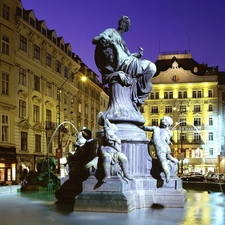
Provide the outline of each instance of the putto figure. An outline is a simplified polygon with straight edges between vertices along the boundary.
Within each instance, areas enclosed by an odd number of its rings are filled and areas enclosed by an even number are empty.
[[[95,56],[96,65],[101,73],[102,77],[103,83],[111,85],[117,83],[124,87],[124,86],[131,87],[131,95],[129,95],[136,111],[138,111],[138,109],[144,102],[152,89],[152,85],[151,80],[157,70],[155,64],[148,60],[142,59],[141,58],[143,55],[143,49],[139,47],[140,52],[131,54],[125,42],[122,38],[122,34],[128,31],[131,24],[130,19],[126,16],[122,16],[119,21],[117,29],[111,28],[107,29],[98,36],[94,37],[92,43],[96,45]],[[122,104],[127,102],[126,97],[121,97],[120,100]],[[116,105],[115,100],[113,95],[111,101],[114,106]],[[115,93],[116,98],[120,97],[120,95],[116,96]]]
[[[145,126],[144,125],[143,130],[148,131],[153,131],[152,142],[152,143],[155,148],[157,159],[158,159],[160,163],[166,178],[166,182],[168,183],[170,179],[171,169],[169,165],[171,161],[175,166],[178,162],[178,160],[173,157],[172,158],[170,147],[169,145],[172,144],[170,140],[172,136],[172,132],[170,129],[173,123],[173,120],[168,116],[164,116],[160,121],[160,126]]]

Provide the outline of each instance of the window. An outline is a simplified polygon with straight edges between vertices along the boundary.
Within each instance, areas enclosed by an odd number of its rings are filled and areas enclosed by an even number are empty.
[[[67,78],[68,78],[68,68],[66,67],[64,67],[64,77]]]
[[[2,4],[2,17],[6,19],[7,20],[9,20],[10,16],[10,7],[6,5],[3,3]]]
[[[60,47],[64,52],[64,45],[62,44],[61,43]]]
[[[179,91],[178,94],[178,98],[187,98],[187,91]]]
[[[52,37],[52,40],[55,45],[56,43],[56,38],[54,37]]]
[[[208,139],[209,141],[213,141],[213,132],[209,132],[208,135]]]
[[[56,72],[61,73],[61,64],[57,59],[56,64]]]
[[[177,110],[181,113],[185,113],[187,110],[187,106],[182,104],[178,107],[180,108]]]
[[[5,55],[9,55],[9,48],[10,44],[9,37],[8,37],[4,35],[2,35],[2,53],[7,54]]]
[[[159,99],[159,92],[151,92],[150,95],[150,99]]]
[[[210,104],[208,106],[208,111],[213,111],[213,106],[214,105]]]
[[[9,119],[7,115],[2,115],[2,142],[9,142]]]
[[[51,55],[47,53],[46,60],[46,62],[47,66],[51,67],[52,59]]]
[[[194,112],[196,113],[197,112],[201,112],[201,106],[199,105],[194,105]]]
[[[42,28],[42,31],[41,31],[44,36],[46,36],[46,32],[47,34],[46,29]]]
[[[192,91],[192,97],[195,98],[201,98],[201,91]]]
[[[165,113],[172,113],[172,106],[165,106]]]
[[[158,119],[152,119],[152,126],[158,126]]]
[[[34,88],[35,90],[40,92],[40,77],[35,75],[34,76]]]
[[[158,113],[158,106],[152,106],[151,109],[151,113]]]
[[[194,141],[201,141],[201,137],[200,134],[195,132],[194,135]]]
[[[187,126],[186,119],[187,118],[180,118],[179,120],[180,126]]]
[[[52,114],[51,110],[47,109],[46,110],[46,129],[51,129],[52,127],[52,123],[51,125],[52,121]]]
[[[39,122],[40,120],[40,107],[38,105],[34,105],[33,111],[34,113],[33,118],[35,122]]]
[[[52,97],[52,83],[47,81],[46,82],[46,91],[47,93],[46,94],[51,97]]]
[[[209,148],[209,154],[212,155],[213,155],[213,148]]]
[[[173,92],[164,92],[164,99],[172,99],[173,97]]]
[[[22,9],[21,8],[17,6],[16,11],[16,15],[20,17],[22,17]]]
[[[27,70],[26,70],[22,68],[20,68],[19,73],[19,83],[26,86],[26,80],[27,74]]]
[[[213,118],[209,118],[209,125],[212,126],[213,126]]]
[[[30,18],[30,25],[34,27],[35,27],[35,20],[32,18]]]
[[[180,140],[182,141],[186,141],[186,133],[180,133]]]
[[[34,44],[34,58],[38,59],[39,61],[40,59],[40,47]]]
[[[201,126],[201,118],[194,118],[194,126]]]
[[[35,152],[41,152],[41,135],[35,134]]]
[[[27,52],[27,38],[23,37],[25,36],[20,35],[20,49],[24,51],[25,52]]]
[[[208,97],[213,97],[213,91],[212,90],[208,90]]]
[[[144,107],[142,105],[140,108],[140,112],[143,113],[144,113]]]
[[[28,137],[27,139],[28,135],[27,132],[21,132],[21,150],[26,151],[28,150],[27,145]]]
[[[19,100],[19,117],[22,118],[26,117],[26,102],[22,100]]]
[[[5,73],[2,73],[2,94],[7,95],[9,95],[9,74]]]

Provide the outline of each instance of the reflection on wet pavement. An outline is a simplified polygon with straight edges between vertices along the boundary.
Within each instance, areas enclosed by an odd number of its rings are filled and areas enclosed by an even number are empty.
[[[201,191],[187,190],[188,203],[184,208],[166,208],[158,207],[135,210],[127,214],[123,213],[105,213],[83,212],[77,212],[73,211],[73,206],[58,205],[54,204],[55,200],[53,195],[34,193],[14,193],[0,194],[0,224],[11,225],[20,225],[24,224],[41,225],[52,225],[50,224],[59,225],[69,225],[73,224],[78,225],[138,225],[136,224],[145,225],[225,225],[225,195],[220,192],[215,192],[209,193],[206,191]]]

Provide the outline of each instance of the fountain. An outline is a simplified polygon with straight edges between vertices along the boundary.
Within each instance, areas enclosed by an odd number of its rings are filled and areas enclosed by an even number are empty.
[[[152,87],[151,79],[156,71],[155,64],[148,60],[142,59],[143,53],[143,49],[139,47],[140,52],[131,54],[121,37],[124,32],[129,30],[130,25],[130,21],[127,16],[123,16],[119,21],[118,29],[108,29],[99,35],[93,38],[92,43],[96,45],[95,54],[95,62],[102,76],[103,83],[108,85],[109,89],[109,104],[107,110],[98,114],[97,123],[102,128],[97,131],[94,138],[88,129],[82,129],[78,134],[78,139],[75,144],[76,148],[76,154],[72,157],[68,158],[69,172],[69,178],[56,193],[56,197],[59,203],[69,202],[74,203],[74,211],[114,212],[129,212],[136,209],[152,207],[155,204],[159,204],[165,207],[184,207],[186,203],[186,192],[182,187],[182,182],[180,178],[176,176],[176,166],[170,166],[169,160],[176,164],[176,160],[171,158],[170,154],[166,154],[169,159],[165,158],[163,151],[171,152],[168,146],[169,141],[164,139],[163,135],[170,133],[169,129],[170,123],[164,118],[161,119],[162,122],[160,127],[144,127],[145,119],[139,110],[145,101],[151,91]],[[146,130],[153,130],[153,145],[156,150],[158,158],[153,159],[149,153],[149,148],[152,148],[152,144],[146,136]],[[164,140],[162,144],[159,139]]]

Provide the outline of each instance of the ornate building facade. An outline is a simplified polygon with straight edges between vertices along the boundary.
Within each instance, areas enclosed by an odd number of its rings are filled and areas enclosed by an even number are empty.
[[[35,170],[36,163],[38,159],[47,155],[53,156],[59,159],[66,156],[67,152],[73,149],[71,142],[75,139],[75,134],[84,126],[95,132],[97,128],[96,121],[97,114],[101,110],[105,110],[108,104],[108,96],[105,92],[102,85],[98,80],[98,76],[84,64],[80,58],[72,51],[72,47],[69,43],[65,43],[63,37],[58,37],[55,30],[49,30],[46,25],[45,21],[40,21],[36,18],[33,10],[25,10],[19,0],[0,0],[1,10],[0,20],[1,40],[0,67],[0,121],[1,125],[0,136],[0,183],[8,183],[19,182],[21,173],[25,170]],[[57,129],[62,122],[60,129]]]
[[[157,74],[152,78],[153,89],[142,110],[146,120],[146,125],[159,125],[159,119],[165,115],[169,116],[174,120],[173,135],[173,144],[171,147],[172,153],[176,158],[180,159],[179,173],[184,173],[190,171],[198,171],[204,174],[208,171],[224,172],[224,167],[219,160],[219,156],[224,154],[224,150],[220,148],[222,147],[221,138],[224,140],[223,124],[221,120],[221,113],[219,109],[221,104],[218,101],[219,97],[218,88],[218,67],[209,67],[205,64],[200,64],[195,61],[188,52],[181,52],[177,53],[170,53],[160,54],[156,62],[157,70]]]

